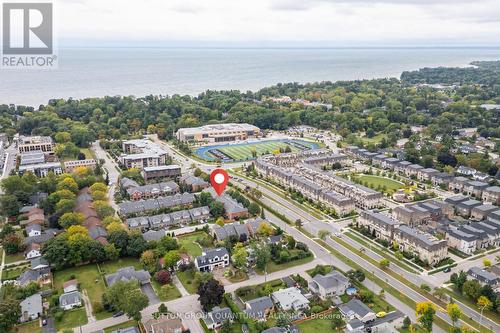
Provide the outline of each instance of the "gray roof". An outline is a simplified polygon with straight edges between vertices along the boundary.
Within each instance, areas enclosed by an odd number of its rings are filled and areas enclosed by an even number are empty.
[[[364,323],[358,319],[356,317],[348,322],[349,326],[354,330],[363,328],[364,327]]]
[[[227,307],[223,308],[217,306],[212,309],[212,311],[208,313],[208,315],[212,320],[214,322],[220,324],[227,320],[231,320],[235,317],[234,316],[230,308]]]
[[[202,178],[191,175],[188,174],[181,177],[180,180],[182,182],[189,186],[204,186],[208,185],[208,182],[207,182],[203,179]]]
[[[260,333],[286,333],[287,331],[287,329],[282,327],[272,327],[270,328],[265,330]]]
[[[340,285],[345,285],[345,286],[349,285],[349,281],[347,277],[346,277],[341,273],[337,271],[333,271],[325,275],[319,275],[321,274],[316,275],[313,279],[314,282],[326,289],[335,288],[339,286]]]
[[[459,239],[467,241],[473,241],[477,239],[478,238],[476,235],[457,229],[450,228],[447,232],[448,234],[457,239]]]
[[[89,233],[90,237],[94,239],[94,240],[100,237],[107,237],[108,233],[107,232],[103,227],[99,226],[91,226],[93,227],[89,228]]]
[[[271,309],[275,306],[274,305],[270,297],[266,296],[258,298],[246,302],[248,308],[245,311],[248,315],[254,318],[263,318],[265,315],[267,310]]]
[[[40,257],[35,258],[30,261],[31,267],[31,268],[35,268],[39,266],[49,266],[49,262],[43,257],[42,256]]]
[[[59,298],[59,302],[60,306],[64,306],[71,305],[81,302],[81,296],[79,291],[75,290],[67,293],[63,293]]]
[[[187,205],[193,203],[195,200],[195,196],[190,193],[185,193],[181,194],[177,193],[177,194],[170,196],[153,199],[134,201],[128,201],[118,204],[120,213],[124,215],[147,212],[148,211],[157,210],[163,208],[169,208],[181,205]]]
[[[26,237],[23,241],[24,245],[29,245],[33,243],[42,244],[46,242],[50,239],[54,237],[56,235],[61,232],[61,230],[55,229],[46,229],[45,232],[40,235],[30,237]]]
[[[219,248],[211,249],[205,251],[203,255],[196,257],[196,262],[198,263],[198,267],[202,267],[207,265],[211,263],[211,259],[212,261],[216,256],[220,259],[224,256],[229,254],[226,248],[222,247]]]
[[[42,230],[41,225],[37,224],[34,224],[26,226],[26,232],[29,233],[31,231],[40,231]]]
[[[179,191],[179,187],[176,182],[170,181],[169,182],[165,182],[150,184],[142,186],[131,187],[127,189],[127,193],[130,195],[134,194],[134,193],[138,192],[142,194],[149,192],[158,192],[173,193]]]
[[[489,192],[500,193],[500,186],[493,186],[486,188],[485,191]]]
[[[340,311],[345,314],[349,315],[350,313],[355,314],[360,317],[363,317],[370,313],[373,313],[373,310],[372,310],[366,305],[364,303],[357,299],[351,299],[350,301],[345,304],[339,306]]]
[[[469,269],[467,273],[473,277],[484,283],[492,285],[494,285],[500,282],[500,277],[497,276],[497,275],[483,269],[479,267],[473,267]]]
[[[127,281],[136,280],[140,282],[140,283],[144,283],[148,282],[151,278],[150,273],[144,270],[140,270],[136,271],[134,267],[125,267],[120,269],[115,273],[104,276],[109,287],[113,284],[118,281]]]
[[[22,311],[23,314],[25,312],[29,314],[27,315],[38,314],[42,314],[43,310],[42,305],[42,299],[41,294],[37,293],[30,296],[23,300],[20,304]]]
[[[217,239],[220,240],[224,240],[228,237],[232,236],[233,235],[237,236],[238,238],[242,236],[243,235],[249,236],[247,227],[243,224],[237,223],[232,223],[230,224],[226,224],[223,226],[214,225],[213,229]]]
[[[162,237],[166,236],[166,234],[165,230],[153,231],[155,230],[150,230],[142,234],[143,238],[147,241],[159,241]]]
[[[405,237],[410,238],[421,246],[428,250],[434,248],[447,247],[447,240],[439,240],[433,236],[427,233],[424,233],[416,229],[410,227],[406,225],[400,225],[396,230],[396,232]]]

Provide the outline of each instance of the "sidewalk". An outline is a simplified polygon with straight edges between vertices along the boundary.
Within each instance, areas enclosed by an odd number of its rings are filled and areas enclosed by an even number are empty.
[[[180,292],[182,297],[190,295],[184,287],[176,275],[173,275],[172,277],[172,281],[175,286],[179,291]]]

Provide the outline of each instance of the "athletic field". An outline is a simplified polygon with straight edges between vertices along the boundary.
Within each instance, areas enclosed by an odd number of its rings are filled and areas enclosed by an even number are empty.
[[[200,158],[210,161],[221,160],[226,162],[250,160],[255,158],[254,153],[257,157],[266,154],[272,154],[281,149],[286,149],[286,147],[290,147],[291,151],[294,152],[304,150],[320,148],[318,144],[304,140],[292,139],[281,139],[279,140],[274,140],[254,141],[246,143],[228,144],[212,146],[207,146],[196,149],[194,152]]]

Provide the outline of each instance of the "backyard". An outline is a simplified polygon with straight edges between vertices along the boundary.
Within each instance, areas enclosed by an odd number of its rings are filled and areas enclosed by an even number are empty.
[[[197,286],[194,282],[195,272],[194,270],[187,270],[183,272],[181,271],[177,271],[176,274],[177,276],[188,293],[192,294],[196,294],[197,292]]]
[[[204,232],[201,231],[179,236],[177,238],[181,247],[182,248],[186,250],[189,255],[193,257],[200,256],[202,253],[202,249],[199,243],[196,242],[198,238],[208,236],[208,234]]]
[[[105,285],[103,280],[98,271],[97,265],[93,264],[70,268],[63,270],[54,272],[54,288],[61,294],[63,290],[63,283],[74,278],[76,278],[80,284],[80,289],[86,289],[90,300],[93,306],[101,303],[101,297],[105,290]],[[94,313],[98,319],[109,317],[111,314],[104,311],[98,313]]]
[[[131,266],[135,268],[136,269],[143,269],[143,268],[138,259],[129,257],[124,257],[114,261],[108,261],[99,265],[101,271],[103,275],[111,274],[116,272],[118,269]]]
[[[320,317],[305,321],[299,324],[298,325],[301,333],[319,333],[317,332],[326,333],[340,333],[344,331],[342,330],[332,329],[332,319],[325,317]],[[337,315],[339,315],[338,313],[337,311]],[[335,313],[332,314],[335,315]]]

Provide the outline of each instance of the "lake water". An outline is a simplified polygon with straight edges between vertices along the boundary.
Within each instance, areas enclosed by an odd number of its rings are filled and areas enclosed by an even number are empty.
[[[84,48],[59,50],[59,66],[57,70],[43,71],[24,71],[0,70],[0,104],[9,103],[38,106],[52,98],[68,98],[99,97],[107,95],[127,95],[142,96],[150,94],[160,95],[184,94],[195,95],[207,89],[225,89],[254,90],[281,82],[310,82],[327,80],[331,81],[388,77],[398,77],[402,71],[425,67],[448,66],[465,66],[472,60],[500,60],[500,48],[342,48],[314,49],[294,48],[272,49],[253,48],[249,49],[235,48]]]

